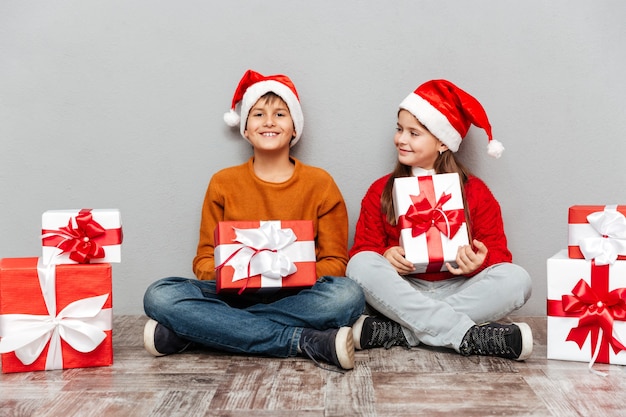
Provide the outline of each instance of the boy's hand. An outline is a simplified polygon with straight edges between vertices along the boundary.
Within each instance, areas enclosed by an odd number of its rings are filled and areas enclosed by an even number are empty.
[[[446,263],[448,270],[455,275],[465,275],[470,274],[478,269],[483,263],[488,252],[487,247],[481,242],[475,239],[473,241],[476,251],[469,245],[460,246],[458,249],[456,258],[457,268],[452,267],[451,263]]]
[[[412,273],[414,270],[414,265],[410,261],[406,260],[405,256],[405,252],[403,248],[399,246],[395,246],[386,250],[383,255],[400,275],[406,275]]]

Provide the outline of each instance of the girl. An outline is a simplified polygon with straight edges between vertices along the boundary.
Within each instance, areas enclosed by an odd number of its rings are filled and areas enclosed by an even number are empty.
[[[464,355],[493,355],[522,361],[530,355],[533,343],[531,330],[526,323],[500,324],[494,322],[524,305],[531,295],[531,279],[524,269],[512,263],[512,256],[508,249],[499,205],[486,185],[455,159],[454,155],[472,123],[488,133],[490,156],[499,157],[504,149],[500,143],[492,139],[491,128],[483,108],[475,98],[448,81],[432,80],[422,85],[403,100],[399,107],[396,133],[394,139],[398,160],[394,171],[374,182],[363,199],[346,275],[362,286],[369,307],[377,311],[377,316],[361,316],[352,328],[356,349],[403,345],[408,347],[422,344],[451,348]],[[459,246],[456,258],[456,266],[446,263],[447,271],[415,274],[413,264],[405,258],[405,252],[399,244],[399,231],[392,201],[392,188],[395,178],[458,172],[460,176],[471,245]]]

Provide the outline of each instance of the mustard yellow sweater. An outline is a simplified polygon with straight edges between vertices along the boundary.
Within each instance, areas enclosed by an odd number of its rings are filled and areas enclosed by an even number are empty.
[[[291,157],[295,165],[294,175],[287,181],[282,183],[269,183],[258,178],[253,172],[253,157],[241,165],[227,168],[215,173],[211,179],[203,203],[197,253],[193,261],[193,271],[198,278],[204,280],[215,280],[214,249],[214,230],[219,221],[250,220],[312,220],[314,226],[317,276],[344,276],[347,262],[348,224],[347,209],[340,191],[333,179],[327,172],[319,168],[306,165]]]

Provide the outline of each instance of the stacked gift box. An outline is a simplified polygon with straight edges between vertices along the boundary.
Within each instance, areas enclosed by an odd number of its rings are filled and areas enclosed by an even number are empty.
[[[459,175],[455,173],[450,173],[413,177],[395,178],[392,192],[392,196],[396,217],[397,224],[400,229],[400,245],[404,248],[406,259],[414,263],[415,273],[436,273],[446,271],[446,262],[455,265],[458,248],[469,243],[467,225],[464,208],[464,204]]]
[[[587,362],[592,366],[594,362],[626,365],[626,206],[611,205],[603,206],[578,205],[570,207],[568,219],[568,247],[547,260],[547,359],[555,359]]]
[[[113,364],[112,329],[112,272],[111,263],[121,261],[122,228],[119,209],[83,209],[79,210],[49,210],[42,215],[41,257],[9,258],[0,259],[0,349],[3,373],[104,366]]]

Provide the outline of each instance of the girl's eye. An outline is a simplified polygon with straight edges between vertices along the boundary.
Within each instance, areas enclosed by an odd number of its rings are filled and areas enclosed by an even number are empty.
[[[411,136],[412,136],[416,137],[419,136],[419,132],[413,131],[412,133],[411,131]]]
[[[400,132],[403,130],[399,127],[397,127],[395,128],[396,132]]]

